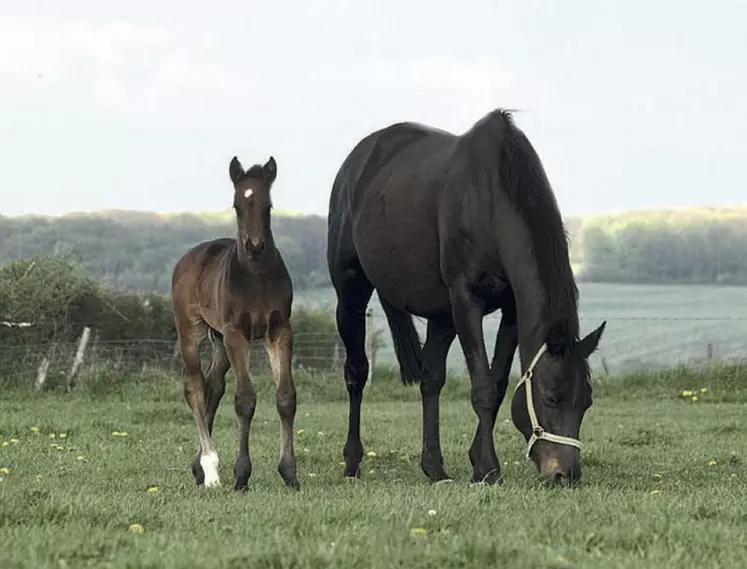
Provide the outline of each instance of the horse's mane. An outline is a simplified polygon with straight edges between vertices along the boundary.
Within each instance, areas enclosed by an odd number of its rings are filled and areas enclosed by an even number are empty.
[[[525,135],[514,123],[512,115],[509,111],[498,109],[488,114],[460,137],[459,147],[466,152],[470,181],[465,190],[465,215],[472,218],[471,224],[488,232],[495,224],[494,216],[497,208],[494,192],[503,190],[527,228],[540,280],[546,295],[549,325],[559,318],[567,319],[566,329],[570,340],[577,340],[579,331],[578,316],[578,290],[569,260],[568,236],[556,200],[542,164],[535,150]]]

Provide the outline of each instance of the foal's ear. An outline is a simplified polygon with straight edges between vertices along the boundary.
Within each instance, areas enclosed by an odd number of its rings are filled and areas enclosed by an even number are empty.
[[[548,331],[546,340],[548,352],[552,355],[563,355],[569,347],[569,340],[570,336],[568,330],[568,323],[565,318],[561,318],[554,323]]]
[[[590,333],[578,342],[575,347],[579,354],[586,358],[588,358],[597,348],[603,332],[606,326],[606,321],[603,321],[601,325],[597,329]]]
[[[277,165],[274,157],[270,156],[269,160],[266,163],[263,167],[264,173],[268,182],[268,184],[272,184],[276,178],[277,174]]]
[[[229,167],[229,173],[231,180],[234,184],[238,183],[243,177],[245,173],[244,169],[239,160],[234,156],[231,161]]]

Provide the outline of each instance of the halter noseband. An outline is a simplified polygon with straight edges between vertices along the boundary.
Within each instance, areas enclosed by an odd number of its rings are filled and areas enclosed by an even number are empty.
[[[550,442],[572,446],[581,450],[581,442],[576,439],[547,432],[540,426],[538,420],[534,406],[531,381],[533,376],[533,371],[539,360],[547,349],[547,344],[543,343],[535,356],[515,387],[514,393],[516,393],[521,385],[526,383],[526,394],[527,408],[532,428],[532,434],[529,439],[526,454],[526,458],[530,458],[530,452],[534,444],[539,440],[546,440]]]

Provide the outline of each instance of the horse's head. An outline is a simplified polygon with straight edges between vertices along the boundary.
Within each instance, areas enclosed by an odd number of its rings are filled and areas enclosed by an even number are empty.
[[[270,157],[266,164],[253,166],[246,172],[238,159],[234,157],[230,162],[229,173],[235,189],[234,202],[233,206],[237,216],[239,249],[245,258],[254,259],[259,258],[264,250],[273,242],[271,230],[271,213],[272,203],[270,191],[277,174],[277,165],[274,158]]]
[[[512,418],[515,426],[524,436],[528,442],[527,456],[533,460],[543,478],[550,483],[577,483],[581,476],[579,432],[584,415],[592,404],[592,396],[587,359],[596,349],[605,327],[606,322],[581,340],[576,340],[568,332],[567,321],[561,320],[552,325],[543,344],[536,353],[516,389],[512,403]]]

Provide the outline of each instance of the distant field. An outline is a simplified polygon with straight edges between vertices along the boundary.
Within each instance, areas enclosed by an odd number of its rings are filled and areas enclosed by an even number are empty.
[[[730,287],[683,285],[621,285],[580,283],[582,334],[591,331],[605,318],[608,323],[598,354],[592,357],[591,364],[594,369],[599,369],[603,356],[610,371],[626,371],[670,366],[679,363],[690,363],[705,360],[709,343],[713,345],[714,359],[731,360],[747,358],[747,287]],[[333,288],[297,293],[297,304],[334,308],[335,300]],[[484,329],[491,352],[499,321],[500,312],[485,319]],[[395,361],[388,329],[383,337],[388,345],[377,354],[377,362],[390,366]],[[455,341],[450,353],[448,364],[451,369],[464,370],[464,363],[460,348]],[[376,328],[386,328],[386,322],[376,295],[370,304],[375,314],[374,320]],[[425,325],[418,322],[418,328],[424,336]]]

